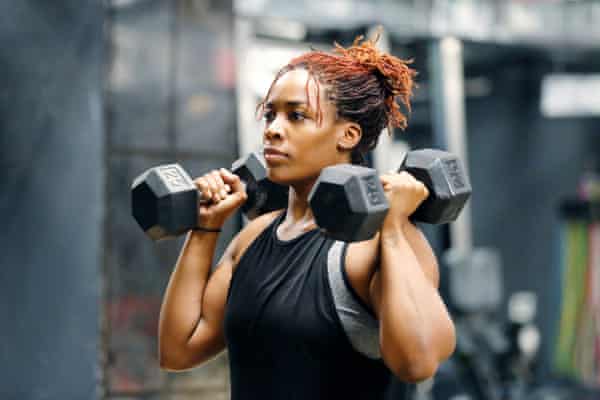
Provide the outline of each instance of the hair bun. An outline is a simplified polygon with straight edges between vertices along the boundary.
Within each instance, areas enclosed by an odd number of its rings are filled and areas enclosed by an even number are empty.
[[[406,126],[406,119],[402,114],[396,101],[396,97],[410,112],[410,100],[414,85],[414,78],[418,72],[408,66],[414,60],[404,60],[379,50],[376,44],[380,36],[379,31],[374,39],[364,39],[363,35],[357,37],[351,47],[345,48],[335,42],[334,52],[345,58],[350,59],[359,64],[371,72],[381,77],[385,88],[389,94],[386,101],[389,111],[390,125],[404,129]]]

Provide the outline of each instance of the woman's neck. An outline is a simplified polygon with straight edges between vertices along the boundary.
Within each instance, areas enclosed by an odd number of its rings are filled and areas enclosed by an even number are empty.
[[[314,215],[308,201],[309,195],[319,176],[310,178],[305,181],[295,183],[290,185],[289,189],[288,206],[283,224],[285,229],[306,231],[316,227]],[[350,154],[348,153],[331,165],[335,165],[343,163],[350,163]]]
[[[315,228],[314,217],[308,201],[308,196],[316,180],[306,184],[291,185],[289,190],[288,207],[286,212],[285,223],[289,228],[293,227],[297,227],[302,230]]]

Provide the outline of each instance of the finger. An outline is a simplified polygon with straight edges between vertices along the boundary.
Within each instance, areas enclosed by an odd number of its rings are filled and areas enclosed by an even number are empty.
[[[392,185],[391,182],[391,176],[389,175],[380,175],[380,180],[383,190],[387,192],[387,191],[391,190]]]
[[[224,183],[220,173],[217,169],[211,173],[211,174],[214,180],[218,187],[218,193],[220,197],[220,200],[226,198],[228,194],[225,188],[225,183]]]
[[[246,201],[247,197],[244,184],[238,176],[225,169],[221,169],[220,171],[222,179],[228,187],[230,187],[229,195],[223,202],[226,207],[234,206],[238,206],[242,203]]]
[[[380,182],[381,180],[382,184],[384,183],[388,183],[390,181],[391,177],[391,175],[389,174],[382,174],[384,175],[380,175]]]
[[[424,188],[426,187],[424,183],[422,181],[415,178],[413,178],[413,180],[414,184],[418,186],[420,188]]]
[[[225,183],[234,183],[232,182],[236,179],[239,179],[239,177],[228,170],[224,168],[221,168],[219,171],[222,178]]]
[[[392,185],[390,182],[382,182],[382,188],[384,192],[387,192],[391,191],[393,186]]]
[[[209,199],[209,201],[212,197],[212,194],[208,183],[204,178],[197,178],[195,181],[196,185],[200,192],[203,199]]]
[[[408,172],[406,171],[402,171],[398,173],[399,176],[404,179],[414,179],[414,176]]]
[[[218,202],[220,199],[219,190],[220,190],[211,173],[209,173],[204,176],[204,178],[207,182],[211,193],[211,200],[214,202]]]
[[[245,195],[245,188],[240,178],[236,175],[225,169],[222,169],[221,173],[224,180],[226,182],[231,185],[232,193],[242,193],[242,191]]]

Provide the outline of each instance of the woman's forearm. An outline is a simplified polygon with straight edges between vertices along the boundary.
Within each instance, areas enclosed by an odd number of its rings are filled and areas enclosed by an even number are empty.
[[[164,295],[160,313],[159,328],[159,350],[161,354],[167,352],[171,354],[184,349],[202,317],[202,301],[205,289],[207,284],[218,235],[211,232],[200,232],[196,231],[188,234],[172,273]]]
[[[435,286],[424,272],[427,268],[419,264],[419,260],[410,244],[405,231],[409,222],[384,227],[381,232],[380,244],[381,263],[380,272],[381,298],[380,303],[381,343],[382,353],[387,364],[400,376],[406,377],[411,380],[420,380],[432,375],[440,362],[451,354],[455,344],[454,327],[446,308]]]

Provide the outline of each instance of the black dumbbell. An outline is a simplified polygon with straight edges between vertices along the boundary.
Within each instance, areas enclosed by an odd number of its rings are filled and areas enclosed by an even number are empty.
[[[429,191],[429,195],[411,216],[412,221],[432,224],[443,224],[455,221],[472,193],[470,181],[461,161],[454,154],[435,149],[422,149],[408,152],[398,171],[406,171],[424,184]]]
[[[372,238],[381,226],[389,208],[379,177],[374,169],[348,164],[342,164],[324,168],[309,195],[309,201],[317,224],[322,231],[335,239],[349,242],[366,240]],[[429,196],[410,217],[412,221],[439,224],[447,223],[456,219],[471,194],[471,187],[467,176],[460,160],[452,154],[439,150],[426,149],[408,152],[398,171],[407,171],[426,186],[429,191]]]
[[[198,204],[203,202],[196,185],[192,179],[179,164],[170,164],[150,168],[134,179],[131,189],[131,204],[133,217],[148,236],[154,240],[158,240],[175,237],[197,226],[197,210]],[[238,176],[244,182],[248,198],[241,208],[245,215],[250,219],[267,212],[286,207],[287,203],[287,187],[275,184],[267,179],[265,161],[260,153],[251,153],[237,160],[232,164],[231,171]]]

